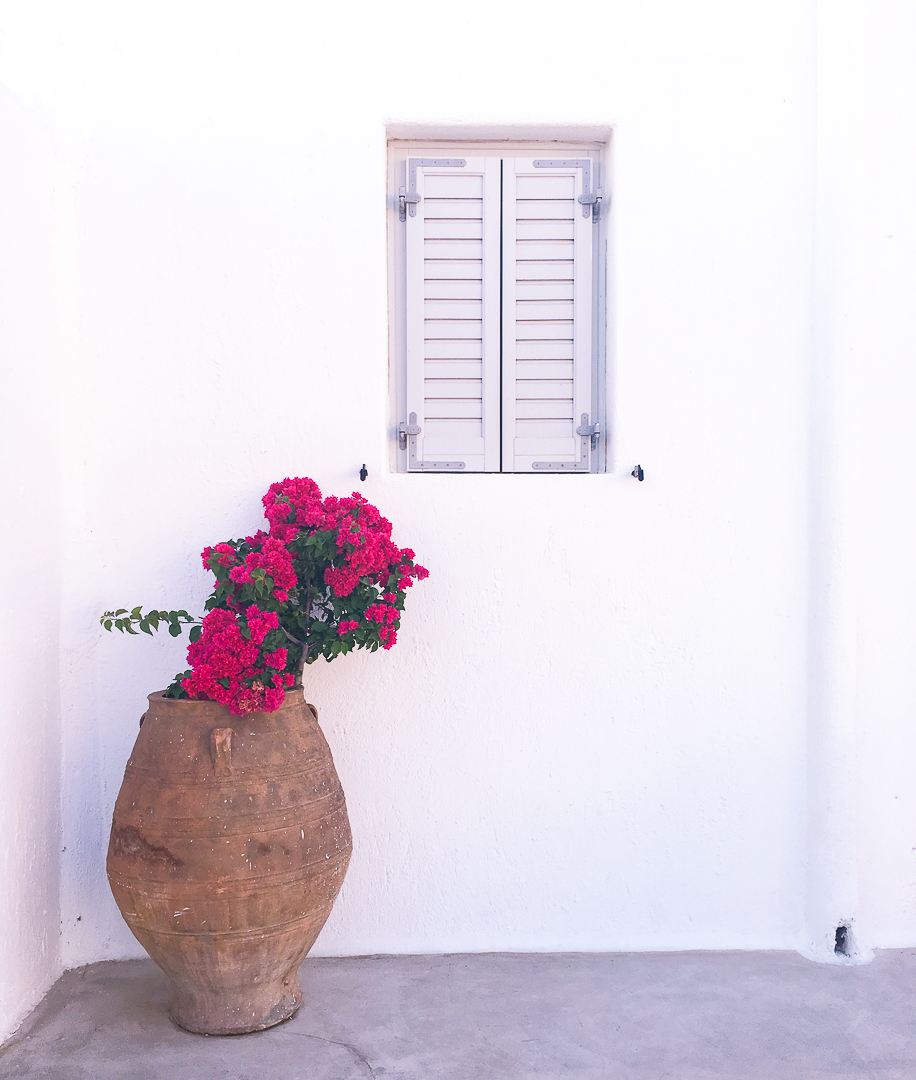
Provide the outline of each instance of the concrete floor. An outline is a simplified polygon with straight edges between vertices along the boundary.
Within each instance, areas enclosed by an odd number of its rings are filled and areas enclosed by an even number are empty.
[[[269,1031],[244,1036],[204,1037],[181,1032],[166,1018],[170,989],[151,961],[104,962],[66,973],[0,1054],[0,1077],[40,1080],[354,1080],[516,1080],[644,1080],[777,1080],[842,1080],[865,1077],[916,1080],[916,950],[882,951],[869,966],[821,966],[788,952],[753,953],[449,955],[306,960],[299,975],[306,1003],[293,1019]]]

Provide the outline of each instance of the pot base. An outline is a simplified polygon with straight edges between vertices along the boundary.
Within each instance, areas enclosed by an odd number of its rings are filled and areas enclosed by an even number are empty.
[[[192,1033],[206,1035],[235,1035],[264,1030],[286,1021],[296,1013],[303,1003],[297,980],[293,978],[282,983],[274,983],[261,987],[244,987],[234,992],[221,988],[212,992],[175,987],[175,994],[169,1013],[172,1020],[181,1028]]]

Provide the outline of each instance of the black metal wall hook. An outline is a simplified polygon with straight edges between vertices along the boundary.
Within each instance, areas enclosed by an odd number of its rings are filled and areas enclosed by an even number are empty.
[[[641,483],[644,479],[644,472],[641,466],[637,464],[631,472],[631,476],[636,477]]]
[[[359,477],[361,481],[365,481],[368,476],[368,471],[364,462],[359,472]]]

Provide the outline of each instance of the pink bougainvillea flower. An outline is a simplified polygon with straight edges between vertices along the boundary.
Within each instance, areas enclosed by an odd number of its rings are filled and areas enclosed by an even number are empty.
[[[427,569],[415,563],[415,551],[392,542],[392,524],[357,491],[346,497],[323,496],[316,482],[299,476],[272,484],[262,500],[268,527],[244,538],[204,548],[201,559],[217,581],[197,638],[187,650],[191,669],[169,690],[223,703],[235,715],[279,708],[285,690],[299,682],[303,666],[322,656],[329,661],[356,648],[389,650],[396,643],[407,589],[429,576]]]

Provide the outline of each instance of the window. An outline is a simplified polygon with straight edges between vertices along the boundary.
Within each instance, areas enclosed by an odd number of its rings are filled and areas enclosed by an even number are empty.
[[[598,147],[554,144],[404,144],[391,145],[389,214],[396,455],[400,472],[595,472],[603,468],[605,437],[603,422],[604,256],[602,153]]]

